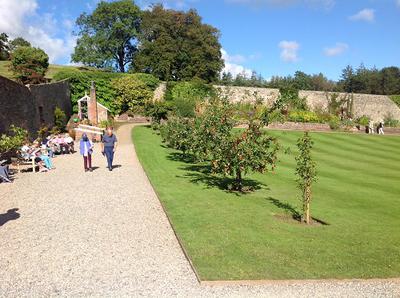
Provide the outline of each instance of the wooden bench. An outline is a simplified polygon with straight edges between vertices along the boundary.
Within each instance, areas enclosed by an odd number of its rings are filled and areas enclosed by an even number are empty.
[[[32,167],[32,170],[34,174],[36,171],[36,165],[34,156],[33,158],[28,160],[24,158],[20,157],[12,157],[11,159],[12,165],[16,166],[19,174],[21,171],[21,166],[23,166],[28,165]]]

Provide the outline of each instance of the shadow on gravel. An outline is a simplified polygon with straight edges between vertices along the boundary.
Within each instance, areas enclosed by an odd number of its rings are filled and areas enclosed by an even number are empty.
[[[16,211],[20,210],[17,208],[13,208],[15,209],[9,209],[6,213],[2,214],[0,214],[0,227],[7,223],[9,221],[18,219],[20,216],[20,214]]]

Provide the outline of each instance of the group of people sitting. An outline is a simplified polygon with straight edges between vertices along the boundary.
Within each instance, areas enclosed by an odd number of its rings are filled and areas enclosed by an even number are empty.
[[[60,135],[51,135],[41,140],[39,139],[34,141],[31,146],[28,141],[22,146],[20,152],[23,159],[27,161],[32,160],[37,164],[39,168],[39,172],[46,172],[50,170],[55,169],[52,162],[52,158],[56,155],[63,154],[70,154],[75,152],[74,147],[74,141],[72,137],[68,134],[63,135],[59,134]]]

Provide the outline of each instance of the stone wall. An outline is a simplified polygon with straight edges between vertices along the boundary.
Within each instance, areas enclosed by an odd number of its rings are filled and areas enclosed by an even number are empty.
[[[11,124],[22,127],[28,130],[31,136],[35,136],[42,125],[54,126],[54,110],[57,106],[63,110],[69,118],[72,113],[69,84],[67,81],[63,81],[51,84],[42,84],[38,85],[24,86],[8,79],[0,76],[0,133],[6,132],[9,128]]]
[[[358,94],[354,94],[354,104],[353,109],[355,119],[356,118],[366,115],[375,121],[379,121],[389,115],[395,119],[400,120],[400,109],[388,96],[382,95]],[[215,86],[221,93],[221,94],[230,98],[232,102],[237,102],[241,101],[248,102],[253,102],[258,98],[262,98],[267,105],[271,105],[279,96],[279,89],[257,88],[250,87],[222,86]],[[328,102],[326,93],[321,91],[300,91],[298,96],[306,98],[308,106],[313,110],[320,108],[327,111]],[[345,93],[340,93],[341,97],[345,95]]]
[[[271,105],[275,101],[276,101],[279,96],[279,89],[267,88],[246,87],[230,86],[220,86],[216,85],[218,86],[214,86],[220,93],[222,96],[226,96],[233,102],[252,102],[259,98],[263,100],[266,104]]]
[[[369,117],[375,121],[379,121],[390,115],[395,119],[400,120],[400,109],[388,96],[382,95],[358,94],[353,94],[353,98],[354,102],[353,109],[354,117],[357,118],[365,115]],[[326,93],[321,91],[300,91],[299,94],[300,97],[306,97],[308,106],[313,110],[317,108],[322,108],[326,110],[328,105],[328,101]],[[346,96],[346,93],[340,93],[340,96]]]

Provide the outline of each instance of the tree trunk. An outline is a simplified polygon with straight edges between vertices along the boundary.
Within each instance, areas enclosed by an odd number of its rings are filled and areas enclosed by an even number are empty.
[[[305,198],[305,216],[306,224],[310,224],[311,222],[310,206],[311,196],[311,190],[309,186],[307,186],[305,192],[306,197]]]
[[[236,188],[238,191],[242,191],[242,175],[240,170],[238,169],[236,172],[236,179],[235,184],[236,182]]]
[[[125,55],[124,48],[122,48],[118,50],[118,66],[121,73],[124,73],[125,71],[125,63],[124,65]]]

